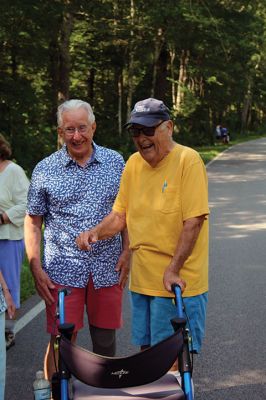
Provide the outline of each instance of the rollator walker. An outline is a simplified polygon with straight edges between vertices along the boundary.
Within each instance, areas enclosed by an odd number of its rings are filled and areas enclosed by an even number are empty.
[[[173,335],[148,349],[126,357],[106,357],[90,352],[75,344],[71,343],[71,336],[74,328],[73,324],[65,323],[64,300],[68,292],[67,288],[58,291],[59,325],[59,368],[56,379],[52,384],[53,400],[60,400],[146,400],[162,399],[167,400],[194,400],[192,385],[192,364],[189,349],[189,333],[186,327],[187,321],[182,300],[181,291],[179,285],[173,285],[172,289],[175,295],[175,300],[177,316],[171,322],[175,331]],[[181,378],[180,385],[175,375],[168,371],[177,359]]]

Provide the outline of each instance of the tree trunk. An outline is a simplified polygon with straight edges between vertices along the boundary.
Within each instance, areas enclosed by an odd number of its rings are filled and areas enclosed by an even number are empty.
[[[127,86],[128,86],[127,94],[127,98],[126,102],[127,106],[127,121],[130,117],[130,115],[132,107],[132,100],[134,88],[133,82],[134,70],[134,45],[133,41],[134,35],[133,28],[135,21],[135,11],[134,0],[131,0],[130,5],[130,21],[131,25],[130,38],[129,51],[128,72]]]
[[[176,102],[174,105],[174,109],[178,112],[180,112],[181,107],[184,97],[184,91],[183,89],[185,85],[187,78],[187,67],[189,59],[190,54],[188,50],[182,50],[180,58],[179,75],[177,91],[176,98]]]
[[[91,105],[93,105],[94,99],[94,91],[95,73],[95,69],[93,68],[91,68],[89,72],[89,75],[87,81],[87,86],[88,100]]]
[[[50,83],[50,94],[51,108],[50,108],[48,121],[50,126],[56,125],[55,117],[57,109],[58,103],[58,95],[59,87],[58,89],[59,77],[59,72],[58,43],[58,31],[54,31],[52,36],[53,36],[49,44],[49,61],[50,59],[48,71]]]
[[[158,62],[161,51],[162,45],[164,41],[163,38],[163,32],[161,28],[159,28],[157,32],[157,37],[155,41],[154,58],[153,69],[152,82],[151,93],[151,97],[154,97],[155,95],[155,91],[157,79],[158,66]]]
[[[242,113],[241,118],[241,133],[244,133],[248,127],[250,123],[251,119],[251,115],[252,97],[252,82],[250,81],[249,80],[247,92],[244,100]]]
[[[176,88],[175,71],[174,65],[175,55],[175,51],[173,47],[169,52],[170,58],[170,68],[171,82],[171,86],[172,104],[175,105],[176,103]]]
[[[72,29],[73,23],[73,15],[69,13],[64,13],[61,28],[61,34],[59,50],[60,50],[59,57],[60,64],[59,67],[59,87],[58,100],[61,102],[67,100],[69,97],[69,84],[70,62],[69,45],[70,41],[70,37]]]
[[[117,84],[118,90],[118,133],[121,138],[122,132],[122,103],[123,85],[123,72],[121,71],[118,76]]]
[[[167,90],[167,68],[169,55],[166,43],[164,41],[161,46],[161,47],[158,59],[156,65],[155,86],[154,91],[154,97],[162,100],[165,101],[166,94]]]

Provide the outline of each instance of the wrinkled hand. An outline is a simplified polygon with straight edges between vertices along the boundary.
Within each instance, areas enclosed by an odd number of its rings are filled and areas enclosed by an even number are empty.
[[[9,291],[5,291],[5,293],[4,294],[7,306],[7,310],[9,318],[12,319],[14,317],[16,309],[16,307],[12,297]]]
[[[96,243],[98,240],[98,235],[96,231],[92,229],[92,230],[85,231],[81,232],[77,238],[76,239],[76,243],[80,250],[91,250],[91,243]]]
[[[34,278],[35,284],[36,289],[41,298],[49,305],[53,304],[55,300],[54,299],[50,291],[50,290],[55,288],[55,287],[46,273],[41,267],[37,268],[32,269],[32,273]]]
[[[183,292],[186,286],[186,282],[178,276],[177,272],[171,270],[170,268],[166,269],[165,274],[164,272],[163,283],[164,285],[166,290],[172,293],[172,289],[171,287],[174,283],[179,285],[181,289],[182,293]]]
[[[119,285],[123,288],[125,287],[127,282],[130,270],[130,260],[131,252],[127,249],[128,250],[123,250],[119,258],[118,262],[116,266],[115,271],[120,272],[119,281]]]

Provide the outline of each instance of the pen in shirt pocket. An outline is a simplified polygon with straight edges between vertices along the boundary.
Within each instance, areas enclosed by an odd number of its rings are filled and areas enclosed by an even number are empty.
[[[167,187],[167,181],[165,180],[162,187],[162,193],[164,193],[164,192]]]

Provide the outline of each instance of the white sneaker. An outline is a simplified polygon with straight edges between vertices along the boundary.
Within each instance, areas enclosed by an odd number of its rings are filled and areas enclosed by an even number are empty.
[[[170,373],[175,376],[176,380],[177,378],[178,383],[181,387],[182,383],[182,381],[180,373],[178,370],[174,370],[176,371],[168,371],[168,373]]]
[[[168,371],[168,373],[170,373],[174,375],[177,380],[179,385],[180,385],[181,388],[182,386],[182,380],[181,375],[179,371]],[[193,398],[194,400],[194,383],[192,377],[191,379],[191,385]]]
[[[175,371],[175,373],[174,374],[180,386],[181,388],[182,386],[182,380],[181,375],[179,371]]]

